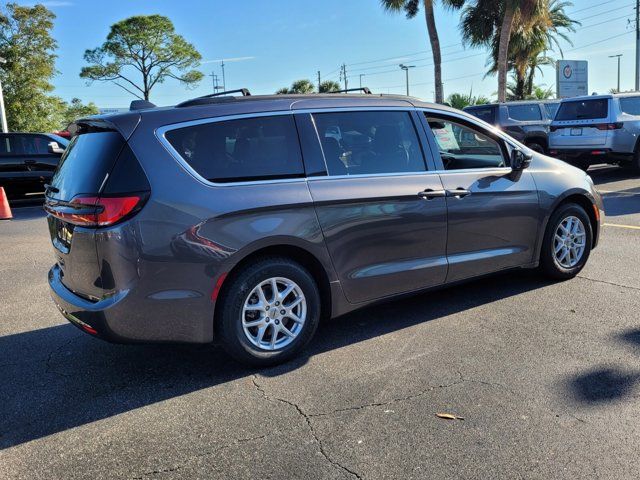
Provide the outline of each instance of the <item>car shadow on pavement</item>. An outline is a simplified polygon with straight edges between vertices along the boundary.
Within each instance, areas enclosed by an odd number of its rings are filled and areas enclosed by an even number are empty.
[[[615,366],[608,365],[593,369],[574,378],[569,381],[569,387],[578,401],[585,403],[595,403],[610,402],[628,397],[634,393],[634,389],[640,384],[640,370],[630,370]],[[630,344],[640,351],[640,329],[630,329],[616,335],[615,339],[625,344]]]
[[[90,337],[68,323],[38,330],[0,337],[0,450],[169,399],[252,375],[257,372],[233,362],[219,347],[207,345],[113,345]],[[490,277],[480,282],[419,295],[365,309],[336,319],[323,322],[311,346],[298,358],[286,364],[260,371],[261,375],[278,376],[302,367],[312,356],[380,336],[461,311],[550,285],[534,272],[519,271],[503,275]]]

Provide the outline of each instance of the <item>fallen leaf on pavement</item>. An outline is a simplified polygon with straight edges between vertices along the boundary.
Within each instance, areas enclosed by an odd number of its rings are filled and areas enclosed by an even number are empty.
[[[436,413],[436,416],[440,418],[451,420],[464,420],[464,417],[461,417],[453,414],[445,413]]]

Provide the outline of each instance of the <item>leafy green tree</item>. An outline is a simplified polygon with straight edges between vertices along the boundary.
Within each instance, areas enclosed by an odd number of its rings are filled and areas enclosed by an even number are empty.
[[[99,114],[99,109],[92,101],[87,104],[83,104],[79,98],[73,98],[69,104],[65,104],[65,110],[62,123],[62,128],[66,127],[70,123],[79,118]]]
[[[3,86],[7,120],[10,131],[51,131],[58,128],[64,108],[62,100],[48,95],[53,89],[50,80],[55,74],[56,42],[51,35],[55,15],[41,4],[32,7],[20,6],[15,3],[9,3],[0,12],[0,54],[7,62],[0,66],[0,78]]]
[[[85,51],[84,58],[89,65],[82,68],[80,76],[90,82],[97,81],[112,82],[136,97],[148,101],[153,87],[170,77],[189,87],[195,87],[203,77],[202,72],[196,70],[202,57],[193,45],[187,42],[181,35],[177,34],[170,19],[159,15],[134,16],[113,24],[106,40],[100,47]]]
[[[327,80],[325,81],[320,83],[319,89],[319,93],[328,93],[335,92],[341,90],[341,87],[339,83],[331,80]]]
[[[441,67],[441,54],[439,38],[435,21],[434,8],[434,0],[422,0],[423,7],[434,64],[435,98],[437,103],[443,103],[443,91]],[[382,7],[391,12],[404,12],[409,19],[413,18],[419,13],[421,0],[381,0]],[[443,4],[448,7],[458,9],[464,5],[465,0],[442,0]]]

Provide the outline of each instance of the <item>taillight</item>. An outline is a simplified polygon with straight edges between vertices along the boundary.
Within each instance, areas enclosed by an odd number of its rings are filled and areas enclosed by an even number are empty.
[[[620,129],[624,127],[622,122],[616,122],[614,123],[605,123],[603,124],[589,125],[603,131]]]
[[[146,196],[130,194],[126,196],[113,197],[77,196],[71,202],[67,202],[56,204],[52,202],[45,203],[45,210],[53,216],[59,218],[75,225],[90,227],[101,227],[113,225],[134,213],[140,209],[144,203]]]

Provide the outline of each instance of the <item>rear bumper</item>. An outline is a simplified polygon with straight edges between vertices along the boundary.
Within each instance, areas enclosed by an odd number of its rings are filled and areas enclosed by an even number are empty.
[[[604,163],[614,161],[625,161],[632,159],[632,154],[616,152],[609,148],[598,148],[600,147],[570,149],[564,148],[559,148],[549,147],[549,155],[572,164],[593,164]]]
[[[141,293],[138,288],[121,290],[107,297],[97,301],[91,301],[76,294],[65,286],[62,281],[60,267],[56,264],[49,270],[48,279],[52,298],[62,314],[68,321],[87,333],[113,343],[210,343],[213,339],[213,305],[208,298],[191,296],[187,298],[160,298]]]
[[[56,264],[48,273],[48,278],[52,299],[63,316],[71,323],[85,332],[114,343],[129,343],[133,341],[116,333],[110,324],[109,316],[115,313],[119,304],[126,298],[128,291],[123,291],[113,296],[96,302],[92,302],[77,295],[68,289],[61,281],[61,270]]]

